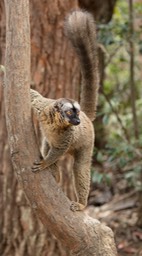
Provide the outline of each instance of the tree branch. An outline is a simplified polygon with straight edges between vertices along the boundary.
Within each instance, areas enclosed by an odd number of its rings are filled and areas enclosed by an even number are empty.
[[[98,221],[87,216],[82,212],[77,212],[75,213],[70,210],[70,201],[64,194],[61,189],[56,183],[51,173],[55,167],[53,166],[49,169],[39,173],[32,173],[31,168],[34,161],[39,158],[39,152],[31,119],[31,111],[29,85],[30,83],[30,35],[29,12],[29,0],[5,0],[6,14],[6,71],[4,91],[7,129],[10,148],[13,166],[17,174],[18,179],[21,184],[33,210],[48,230],[53,234],[71,251],[73,255],[92,255],[111,256],[116,255],[116,250],[112,230],[103,225]]]

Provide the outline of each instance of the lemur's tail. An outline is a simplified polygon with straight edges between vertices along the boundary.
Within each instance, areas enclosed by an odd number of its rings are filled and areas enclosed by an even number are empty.
[[[96,28],[93,16],[89,13],[85,11],[77,10],[78,11],[74,11],[67,17],[65,25],[68,38],[69,38],[79,58],[81,66],[82,76],[81,100],[80,102],[81,108],[92,121],[95,119],[97,102],[98,95],[99,79],[98,68],[98,64],[96,40]]]

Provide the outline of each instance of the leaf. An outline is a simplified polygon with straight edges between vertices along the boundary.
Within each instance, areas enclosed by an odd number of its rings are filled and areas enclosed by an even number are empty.
[[[97,155],[97,157],[96,157],[98,162],[103,162],[103,154],[99,151]]]
[[[101,183],[104,175],[105,174],[101,173],[95,171],[92,176],[92,181],[99,184]]]
[[[134,173],[135,172],[131,171],[127,173],[126,172],[125,177],[127,179],[129,179],[134,177]]]
[[[109,116],[108,115],[104,115],[103,120],[103,124],[106,125],[108,124],[109,120]]]

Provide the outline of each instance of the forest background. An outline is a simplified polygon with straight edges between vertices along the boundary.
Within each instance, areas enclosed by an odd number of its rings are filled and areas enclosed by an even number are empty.
[[[142,53],[142,1],[123,0],[113,1],[84,1],[55,1],[56,2],[33,0],[30,2],[31,26],[31,48],[32,52],[31,59],[31,86],[47,97],[55,98],[64,97],[69,97],[79,99],[80,81],[81,81],[80,70],[77,59],[64,34],[64,18],[71,9],[79,6],[89,11],[93,14],[97,24],[98,38],[98,52],[100,63],[100,83],[99,102],[97,114],[97,118],[94,124],[96,132],[96,140],[94,151],[92,170],[92,181],[88,205],[86,212],[91,216],[97,218],[112,228],[115,234],[117,248],[121,255],[142,255],[142,168],[141,159],[142,137],[141,130],[142,114],[141,83],[142,75],[141,71]],[[65,249],[47,230],[45,231],[42,225],[34,216],[28,204],[12,170],[6,132],[2,86],[0,86],[0,190],[0,224],[1,250],[4,255],[69,255]],[[61,171],[63,172],[62,185],[64,191],[70,198],[74,198],[74,192],[72,189],[72,181],[70,172],[71,162],[69,158],[62,160]],[[0,64],[4,64],[5,48],[5,9],[4,2],[0,1]]]

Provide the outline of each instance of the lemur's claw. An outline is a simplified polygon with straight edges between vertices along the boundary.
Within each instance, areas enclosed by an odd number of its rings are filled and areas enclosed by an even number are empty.
[[[43,160],[39,161],[35,161],[32,168],[32,172],[38,172],[44,170],[47,166],[45,161]]]

